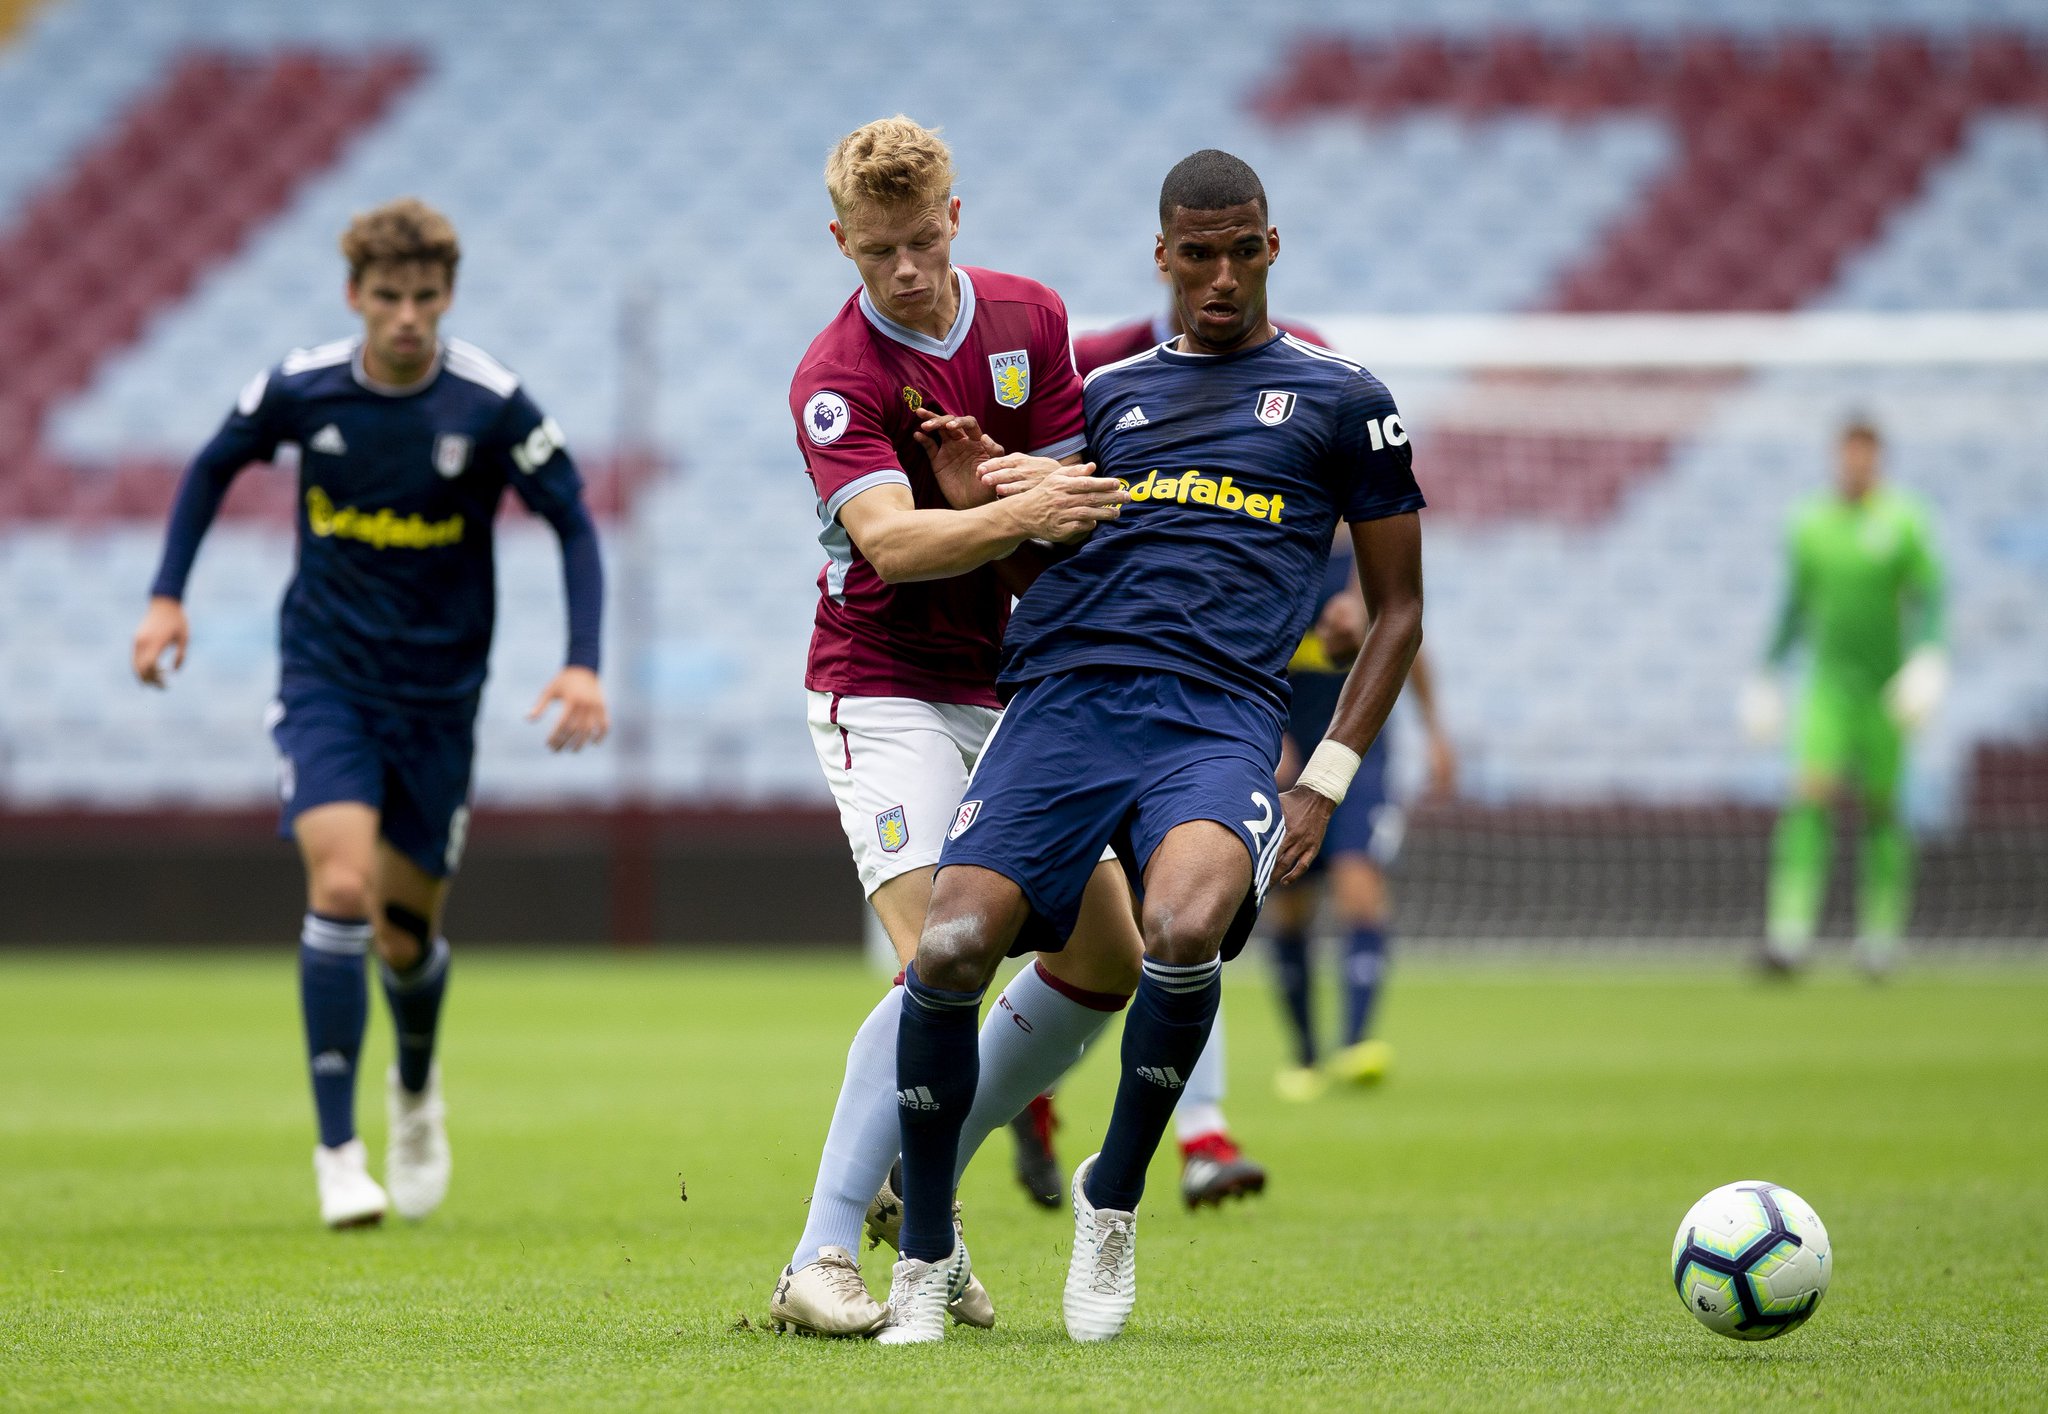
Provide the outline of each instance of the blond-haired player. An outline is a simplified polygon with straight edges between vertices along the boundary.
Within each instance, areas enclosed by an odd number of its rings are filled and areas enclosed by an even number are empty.
[[[861,285],[807,350],[789,389],[797,442],[815,491],[824,565],[806,678],[812,737],[866,892],[902,961],[916,952],[942,843],[974,811],[969,776],[1001,713],[994,677],[1017,568],[1001,564],[1030,541],[1073,541],[1116,513],[1123,492],[1081,465],[999,499],[975,477],[977,463],[1011,449],[1075,464],[1085,435],[1065,309],[1056,294],[1037,282],[951,261],[960,215],[951,155],[938,133],[901,116],[869,123],[838,142],[825,167],[836,246],[857,268]],[[854,1036],[801,1239],[775,1288],[770,1312],[779,1328],[826,1335],[871,1335],[888,1313],[865,1289],[853,1252],[899,1148],[896,1040],[901,1003],[893,991],[878,1002]],[[1099,867],[1072,949],[1044,954],[1009,985],[983,1034],[981,1100],[960,1152],[1009,1120],[1066,1068],[1136,987],[1141,949],[1125,885],[1114,867]],[[990,1325],[993,1307],[963,1262],[951,1307],[955,1320]],[[874,1229],[893,1234],[885,1190]]]

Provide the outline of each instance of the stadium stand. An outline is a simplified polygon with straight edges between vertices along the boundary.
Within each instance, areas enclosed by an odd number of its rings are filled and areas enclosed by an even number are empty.
[[[655,800],[744,804],[822,801],[797,693],[818,559],[814,515],[781,403],[797,354],[853,284],[826,240],[820,161],[836,134],[885,110],[943,123],[961,159],[962,258],[1047,278],[1083,318],[1123,318],[1157,303],[1147,261],[1157,174],[1198,141],[1239,150],[1265,174],[1287,244],[1275,287],[1285,313],[2048,308],[2048,30],[2024,0],[1807,6],[1795,31],[1766,0],[1717,5],[1710,33],[1676,0],[1483,0],[1430,19],[1382,0],[1347,6],[1345,33],[1310,0],[1271,5],[1219,47],[1181,4],[1044,4],[1029,15],[910,5],[906,26],[938,23],[968,52],[1002,52],[1010,82],[965,101],[946,66],[900,66],[898,35],[826,5],[565,8],[529,0],[477,7],[396,0],[305,10],[242,0],[194,8],[73,0],[38,13],[0,56],[0,114],[30,140],[0,145],[0,357],[60,332],[63,355],[5,385],[0,436],[20,458],[0,486],[0,593],[24,611],[0,640],[0,801],[14,805],[260,802],[272,772],[256,722],[268,691],[270,611],[289,565],[281,476],[248,475],[194,578],[195,658],[167,700],[147,699],[123,680],[123,652],[152,560],[167,481],[259,363],[346,330],[333,239],[353,209],[410,190],[448,209],[467,247],[455,328],[517,367],[600,476],[642,418],[663,468],[607,530],[629,596],[612,599],[613,681],[644,729],[645,757],[546,758],[520,716],[560,650],[560,593],[546,532],[506,527],[500,637],[482,733],[480,791],[495,802]],[[1938,407],[2025,404],[2014,373],[1920,374],[1890,389],[1861,375],[1722,375],[1665,385],[1699,404],[1685,431],[1587,440],[1430,427],[1426,402],[1411,409],[1433,498],[1431,631],[1454,730],[1473,746],[1472,792],[1480,803],[1625,801],[1662,808],[1772,799],[1784,768],[1737,738],[1727,701],[1762,640],[1784,507],[1823,476],[1831,419],[1867,407],[1887,423],[1897,477],[1935,502],[1950,540],[1958,691],[1917,762],[1915,810],[1932,824],[1984,817],[1987,777],[2048,732],[2048,527],[2040,510],[2048,413],[1977,423]],[[616,328],[632,302],[652,304],[655,406],[632,409]],[[1811,405],[1810,427],[1765,441],[1743,419],[1795,394]],[[1455,396],[1489,397],[1489,373]]]

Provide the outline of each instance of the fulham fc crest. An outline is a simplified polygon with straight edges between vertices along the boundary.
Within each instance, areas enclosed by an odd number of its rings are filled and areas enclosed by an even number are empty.
[[[988,355],[996,400],[1002,406],[1012,408],[1020,407],[1030,395],[1030,370],[1028,349]]]
[[[444,478],[451,479],[461,474],[469,463],[472,443],[470,438],[464,434],[440,434],[435,443],[433,459],[436,471]]]
[[[956,812],[955,818],[948,835],[949,840],[958,839],[975,821],[983,802],[979,800],[970,800],[961,803]]]
[[[1269,426],[1277,426],[1289,419],[1296,406],[1297,395],[1290,391],[1265,390],[1258,393],[1255,408],[1255,415],[1262,424]]]

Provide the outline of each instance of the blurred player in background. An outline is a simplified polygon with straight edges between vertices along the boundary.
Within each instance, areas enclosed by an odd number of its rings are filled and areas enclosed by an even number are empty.
[[[598,671],[603,579],[598,539],[559,429],[521,389],[517,377],[481,350],[438,333],[452,299],[460,245],[449,221],[417,200],[400,199],[357,217],[342,238],[349,304],[364,323],[361,336],[293,353],[248,384],[223,427],[192,462],[179,487],[150,604],[133,643],[133,667],[143,683],[165,687],[164,654],[181,668],[191,635],[181,599],[201,541],[236,475],[289,444],[299,448],[298,566],[280,609],[280,687],[267,719],[280,757],[281,833],[296,840],[306,869],[309,902],[300,937],[300,988],[319,1134],[314,1161],[322,1219],[336,1228],[377,1222],[388,1196],[370,1176],[354,1116],[356,1068],[367,1021],[366,954],[374,941],[399,1048],[387,1080],[389,1201],[404,1217],[422,1218],[443,1200],[451,1169],[435,1044],[450,960],[439,922],[466,833],[474,732],[495,618],[493,520],[507,485],[560,536],[568,610],[567,664],[543,691],[530,716],[563,704],[548,745],[560,751],[603,739],[609,723]]]
[[[1802,639],[1810,650],[1807,676],[1794,733],[1795,790],[1773,836],[1764,966],[1788,972],[1806,961],[1826,892],[1833,845],[1831,806],[1847,790],[1859,796],[1863,823],[1856,907],[1858,962],[1874,976],[1893,966],[1911,906],[1912,846],[1899,801],[1908,736],[1931,716],[1945,694],[1948,672],[1942,641],[1942,574],[1927,513],[1915,499],[1885,484],[1880,476],[1881,437],[1873,424],[1856,418],[1840,434],[1835,487],[1796,508],[1787,535],[1787,590],[1763,671],[1745,689],[1741,704],[1745,726],[1759,741],[1776,738],[1784,719],[1777,673]]]
[[[1188,1208],[1221,1204],[1225,1198],[1261,1193],[1267,1180],[1267,1169],[1244,1154],[1231,1135],[1222,1106],[1228,1088],[1223,1015],[1220,1006],[1210,1041],[1188,1079],[1173,1119],[1182,1155],[1181,1193]],[[1037,1097],[1012,1123],[1015,1173],[1021,1186],[1042,1206],[1059,1207],[1066,1199],[1066,1185],[1052,1142],[1058,1123],[1052,1092]],[[1184,332],[1171,300],[1163,313],[1075,338],[1074,363],[1084,380],[1093,371],[1175,340]],[[1274,327],[1317,347],[1329,348],[1327,341],[1307,326],[1275,320]],[[1363,633],[1361,599],[1359,632],[1349,651],[1354,652]]]
[[[936,133],[900,116],[867,124],[839,142],[825,168],[837,246],[858,268],[861,285],[802,358],[788,400],[816,503],[826,556],[806,676],[811,734],[868,898],[903,961],[913,955],[931,896],[933,871],[971,773],[1000,716],[995,669],[1013,587],[997,565],[1032,540],[1067,541],[1114,515],[1123,494],[1114,481],[1061,471],[999,501],[974,470],[1007,444],[1071,466],[1086,440],[1064,306],[1050,289],[1029,280],[950,262],[959,216],[950,151]],[[892,989],[862,1023],[851,1045],[800,1242],[774,1288],[769,1314],[778,1328],[834,1337],[872,1334],[888,1314],[865,1288],[854,1253],[863,1230],[892,1241],[900,1211],[885,1181],[899,1150],[897,1056],[900,999]],[[1017,974],[991,1013],[982,1048],[982,1091],[969,1130],[981,1136],[1002,1126],[1066,1068],[1136,988],[1141,946],[1122,875],[1108,863],[1090,889],[1084,928],[1106,944],[1043,959]],[[995,1320],[992,1303],[963,1260],[947,1302],[953,1319],[985,1327]]]
[[[1162,184],[1156,262],[1170,276],[1186,333],[1179,340],[1091,374],[1086,392],[1088,446],[1131,491],[1130,513],[1106,520],[1074,554],[1044,569],[1021,603],[1004,639],[1001,684],[1011,700],[1002,729],[991,738],[941,857],[925,929],[904,980],[898,1070],[903,1156],[903,1228],[882,1343],[926,1343],[944,1338],[946,1301],[967,1256],[949,1217],[963,1123],[980,1103],[975,1024],[981,996],[1008,950],[1080,944],[1075,926],[1104,846],[1112,844],[1141,896],[1144,970],[1122,1034],[1120,1084],[1102,1150],[1077,1167],[1071,1189],[1076,1232],[1062,1306],[1070,1337],[1091,1342],[1120,1334],[1135,1302],[1135,1218],[1148,1164],[1214,1023],[1222,960],[1243,946],[1269,879],[1291,879],[1316,851],[1333,807],[1395,700],[1421,634],[1420,505],[1406,436],[1386,389],[1357,365],[1279,334],[1267,319],[1265,283],[1280,246],[1257,175],[1237,157],[1207,149],[1179,162]],[[1339,517],[1350,522],[1375,620],[1332,727],[1295,789],[1282,796],[1274,780],[1284,719],[1284,665],[1313,614],[1323,566]]]
[[[1322,1094],[1330,1076],[1357,1084],[1377,1083],[1392,1062],[1391,1047],[1368,1034],[1386,961],[1390,913],[1385,872],[1399,852],[1406,816],[1389,792],[1391,723],[1372,743],[1342,803],[1333,810],[1322,848],[1299,883],[1278,891],[1269,906],[1274,920],[1272,946],[1284,1011],[1293,1034],[1297,1064],[1276,1075],[1276,1094],[1302,1102]],[[1327,734],[1350,662],[1364,639],[1368,616],[1349,547],[1339,546],[1327,565],[1317,619],[1288,665],[1291,699],[1281,779],[1291,784],[1308,751]],[[1312,1002],[1310,935],[1324,891],[1344,932],[1344,1040],[1325,1068],[1319,1068]],[[1440,720],[1427,656],[1418,649],[1407,684],[1427,738],[1429,792],[1446,794],[1455,788],[1457,757]]]

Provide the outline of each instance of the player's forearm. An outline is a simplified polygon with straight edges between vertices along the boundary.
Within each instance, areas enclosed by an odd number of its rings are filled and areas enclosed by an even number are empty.
[[[1423,636],[1421,599],[1417,598],[1385,605],[1375,615],[1360,653],[1347,675],[1326,737],[1362,757],[1383,729],[1420,650]]]
[[[560,540],[568,627],[568,638],[565,664],[599,672],[601,664],[601,629],[604,589],[604,576],[599,536],[584,504],[579,500],[548,517]]]
[[[998,501],[964,510],[914,509],[900,511],[869,527],[858,542],[861,552],[884,581],[895,584],[949,578],[1011,555],[1027,538],[1009,501]]]
[[[178,486],[168,524],[162,557],[150,590],[152,596],[181,600],[199,547],[242,464],[211,445],[190,463]]]
[[[1434,688],[1433,673],[1427,656],[1417,649],[1410,669],[1407,686],[1412,693],[1414,705],[1425,731],[1433,737],[1443,735]]]

